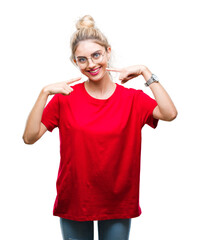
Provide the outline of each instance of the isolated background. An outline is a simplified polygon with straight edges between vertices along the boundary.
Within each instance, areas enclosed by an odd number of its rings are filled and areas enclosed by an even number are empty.
[[[1,225],[0,238],[6,240],[15,239],[26,240],[61,239],[59,218],[52,215],[53,206],[56,194],[56,181],[59,162],[59,140],[57,128],[51,133],[47,132],[40,141],[31,146],[23,144],[22,137],[27,117],[42,87],[48,84],[69,79],[80,75],[78,69],[73,66],[69,59],[70,53],[69,43],[71,35],[75,30],[75,24],[79,17],[88,14],[93,15],[97,26],[107,37],[112,47],[113,53],[113,64],[117,67],[123,67],[136,64],[144,64],[160,78],[160,82],[166,89],[175,103],[179,114],[175,121],[169,122],[160,121],[158,127],[154,130],[147,126],[143,127],[143,136],[141,170],[140,202],[142,210],[142,215],[132,220],[130,239],[141,240],[148,239],[161,240],[189,239],[196,240],[200,239],[199,227],[200,203],[199,185],[200,181],[199,169],[199,135],[200,131],[199,122],[199,63],[200,47],[198,1],[170,0],[165,2],[157,0],[123,1],[108,1],[26,0],[9,0],[0,2],[0,77],[1,81],[0,106],[1,145],[0,158],[0,211]],[[153,97],[150,89],[144,87],[144,80],[141,76],[128,82],[123,86],[141,89]],[[97,239],[97,227],[95,221],[95,240]],[[120,83],[116,75],[115,81]]]

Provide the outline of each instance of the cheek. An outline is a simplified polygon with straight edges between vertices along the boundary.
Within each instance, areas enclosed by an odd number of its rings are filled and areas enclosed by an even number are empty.
[[[80,69],[79,67],[79,71],[83,74],[85,75],[86,71],[85,73],[85,69]]]
[[[107,60],[103,62],[102,63],[102,67],[105,68],[109,66],[107,65],[109,65]]]

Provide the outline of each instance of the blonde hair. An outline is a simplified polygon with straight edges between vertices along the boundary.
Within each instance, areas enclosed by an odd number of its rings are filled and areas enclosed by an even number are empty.
[[[72,36],[71,39],[70,46],[71,44],[71,56],[70,58],[73,63],[74,63],[75,57],[75,52],[77,48],[80,41],[88,40],[92,40],[96,43],[106,48],[105,49],[107,52],[107,48],[110,47],[110,44],[109,44],[107,39],[99,29],[95,27],[95,22],[93,18],[89,15],[85,15],[85,16],[78,20],[77,24],[76,22],[76,27],[77,29]]]

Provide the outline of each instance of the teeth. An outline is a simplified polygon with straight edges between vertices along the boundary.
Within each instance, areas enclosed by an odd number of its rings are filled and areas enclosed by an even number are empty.
[[[94,73],[98,71],[99,69],[99,68],[93,71],[89,71],[93,73]]]

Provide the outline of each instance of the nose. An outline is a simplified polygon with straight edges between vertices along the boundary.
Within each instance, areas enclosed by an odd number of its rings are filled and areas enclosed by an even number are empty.
[[[88,58],[88,66],[89,68],[93,68],[95,65],[91,58]]]

